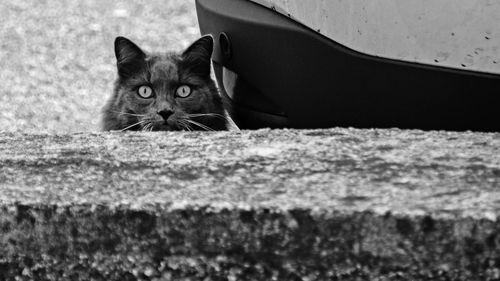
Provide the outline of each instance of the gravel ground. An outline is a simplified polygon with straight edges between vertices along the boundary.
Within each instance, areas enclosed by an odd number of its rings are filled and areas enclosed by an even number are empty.
[[[155,51],[182,49],[199,36],[194,1],[177,0],[127,1],[91,0],[51,1],[1,0],[0,5],[0,131],[47,132],[67,133],[98,130],[100,109],[112,91],[113,82],[116,76],[113,43],[115,37],[121,35],[131,38],[146,50]]]

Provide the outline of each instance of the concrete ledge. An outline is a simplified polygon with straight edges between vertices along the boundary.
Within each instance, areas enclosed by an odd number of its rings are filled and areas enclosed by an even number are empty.
[[[206,280],[499,280],[500,273],[500,134],[379,130],[332,129],[328,130],[266,130],[237,132],[163,133],[120,133],[53,135],[4,134],[0,139],[0,280]]]

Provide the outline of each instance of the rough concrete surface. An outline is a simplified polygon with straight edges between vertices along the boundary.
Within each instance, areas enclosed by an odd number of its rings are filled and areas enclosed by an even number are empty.
[[[341,129],[324,130],[267,130],[232,132],[90,133],[59,135],[4,133],[0,136],[0,280],[500,280],[500,133],[474,133]]]

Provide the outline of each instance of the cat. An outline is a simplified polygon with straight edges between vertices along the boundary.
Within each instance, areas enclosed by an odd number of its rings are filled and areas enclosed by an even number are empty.
[[[172,52],[162,53],[146,53],[129,39],[120,36],[115,39],[114,46],[117,63],[118,78],[115,82],[113,94],[103,108],[102,113],[101,126],[104,131],[115,130],[155,131],[198,130],[228,130],[227,120],[225,117],[223,104],[215,83],[211,77],[211,57],[214,45],[212,36],[206,35],[197,40],[181,53]]]

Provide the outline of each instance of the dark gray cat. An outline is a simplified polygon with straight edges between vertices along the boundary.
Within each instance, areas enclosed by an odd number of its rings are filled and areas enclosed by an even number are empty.
[[[181,53],[174,52],[155,54],[146,53],[131,41],[123,37],[117,37],[115,41],[115,53],[117,61],[118,77],[116,81],[113,94],[103,109],[102,130],[140,130],[147,131],[170,130],[227,130],[227,125],[221,99],[214,82],[210,77],[211,65],[211,56],[213,49],[213,40],[211,36],[203,36]]]

